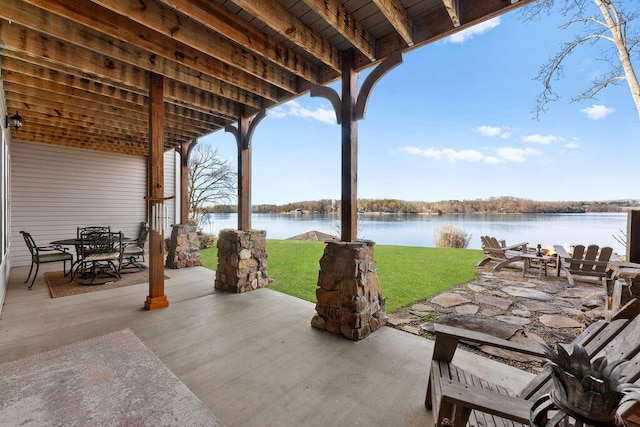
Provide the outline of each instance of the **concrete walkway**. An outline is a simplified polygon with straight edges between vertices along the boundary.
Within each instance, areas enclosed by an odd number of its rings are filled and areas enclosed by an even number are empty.
[[[141,309],[149,287],[144,284],[67,297],[52,299],[41,272],[31,292],[22,283],[28,269],[19,268],[12,271],[8,293],[0,321],[0,362],[18,359],[34,353],[127,327],[228,426],[331,426],[335,425],[414,426],[432,425],[431,415],[423,405],[432,346],[432,341],[392,328],[384,327],[363,341],[353,342],[312,328],[309,323],[315,311],[314,304],[267,289],[240,295],[220,293],[213,291],[214,272],[201,267],[167,271],[166,292],[171,305],[167,308],[149,312]],[[530,378],[530,374],[472,354],[459,352],[455,361],[480,375],[518,391]]]

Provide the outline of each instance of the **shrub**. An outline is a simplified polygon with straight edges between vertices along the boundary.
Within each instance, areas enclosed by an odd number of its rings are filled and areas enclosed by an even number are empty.
[[[437,228],[434,232],[434,242],[436,247],[441,248],[467,248],[468,245],[471,239],[471,234],[468,234],[463,230],[451,224],[447,224]]]

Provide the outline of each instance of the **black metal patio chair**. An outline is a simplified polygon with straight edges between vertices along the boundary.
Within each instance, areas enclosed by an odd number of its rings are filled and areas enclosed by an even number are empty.
[[[140,258],[145,262],[145,246],[149,233],[148,223],[142,222],[137,241],[129,243],[124,243],[123,252],[123,263],[121,266],[121,273],[123,269],[133,268],[139,270],[143,270],[147,268],[146,265],[139,262]]]
[[[36,266],[32,281],[28,288],[31,289],[34,283],[38,273],[40,264],[56,262],[63,262],[63,273],[66,275],[71,272],[71,267],[68,273],[66,270],[66,264],[68,260],[70,263],[70,268],[73,264],[73,255],[67,252],[67,249],[60,246],[52,245],[42,246],[38,246],[30,233],[24,231],[20,231],[23,237],[31,255],[31,267],[27,278],[24,283],[29,282],[34,265]]]
[[[83,279],[82,284],[90,285],[97,284],[103,284],[107,282],[99,280],[106,277],[108,281],[120,278],[120,266],[122,262],[122,232],[111,232],[91,230],[80,230],[80,247],[79,245],[80,257],[75,272],[72,273],[71,282],[79,273]]]

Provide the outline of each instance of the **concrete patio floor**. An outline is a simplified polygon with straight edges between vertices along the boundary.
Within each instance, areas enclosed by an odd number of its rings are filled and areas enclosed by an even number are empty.
[[[311,328],[310,321],[315,312],[314,304],[267,289],[241,294],[226,294],[213,290],[214,272],[201,267],[166,271],[165,291],[170,302],[170,307],[149,312],[141,309],[149,287],[143,284],[67,297],[52,299],[41,271],[31,292],[23,282],[29,269],[21,267],[12,269],[7,296],[0,318],[0,362],[12,360],[87,338],[126,328],[131,329],[182,382],[210,408],[226,426],[331,426],[338,425],[417,426],[433,425],[430,413],[424,407],[429,362],[433,346],[428,340],[386,326],[362,341],[354,342]],[[459,351],[456,356],[457,363],[488,379],[517,391],[531,378],[530,374],[479,356]]]

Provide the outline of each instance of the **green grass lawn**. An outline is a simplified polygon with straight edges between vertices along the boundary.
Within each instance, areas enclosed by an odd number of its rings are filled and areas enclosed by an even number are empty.
[[[482,257],[482,252],[477,250],[375,245],[375,255],[382,292],[387,300],[387,309],[389,313],[417,301],[431,297],[452,287],[473,280],[476,276],[475,266]],[[322,256],[325,245],[321,242],[292,241],[288,240],[267,240],[268,264],[268,275],[274,279],[269,288],[313,302],[316,301],[315,293],[319,268],[319,261]],[[202,263],[206,268],[215,269],[217,262],[217,248],[201,250]]]

